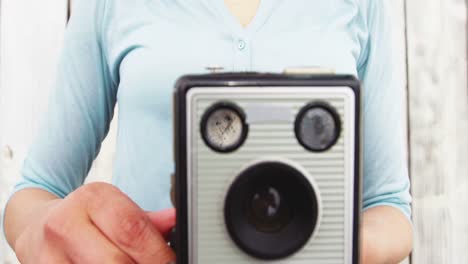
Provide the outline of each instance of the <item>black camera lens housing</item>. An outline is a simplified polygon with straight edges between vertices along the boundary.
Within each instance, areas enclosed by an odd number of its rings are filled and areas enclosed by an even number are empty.
[[[298,112],[295,123],[295,131],[296,137],[301,145],[306,149],[313,152],[322,152],[331,148],[338,141],[341,131],[341,123],[339,115],[334,107],[324,102],[317,101],[308,104],[305,106]]]
[[[226,195],[224,211],[225,223],[229,234],[238,247],[248,254],[258,259],[273,260],[288,257],[303,247],[310,239],[319,221],[319,209],[318,194],[306,176],[298,169],[286,163],[275,161],[264,161],[253,165],[241,172],[230,187]]]

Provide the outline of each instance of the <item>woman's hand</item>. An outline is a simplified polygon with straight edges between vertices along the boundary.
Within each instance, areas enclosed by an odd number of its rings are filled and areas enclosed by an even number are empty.
[[[387,206],[378,206],[364,211],[361,227],[361,264],[397,264],[407,257],[411,251],[412,247],[412,227],[410,223],[402,213],[397,209]]]
[[[35,263],[147,263],[166,264],[175,261],[175,256],[173,252],[167,245],[164,237],[175,224],[175,211],[171,209],[157,213],[146,213],[117,188],[109,184],[99,183],[93,183],[82,186],[64,199],[56,199],[49,201],[43,207],[44,213],[36,219],[30,219],[29,223],[17,237],[14,246],[18,258],[22,264]]]

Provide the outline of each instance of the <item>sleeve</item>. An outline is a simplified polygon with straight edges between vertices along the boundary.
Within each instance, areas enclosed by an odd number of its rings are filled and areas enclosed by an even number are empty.
[[[102,34],[105,15],[105,0],[80,0],[73,2],[72,14],[66,30],[64,44],[57,71],[57,78],[49,99],[47,113],[27,155],[21,171],[22,178],[15,187],[15,191],[30,187],[42,188],[60,197],[64,197],[82,184],[90,169],[93,161],[99,152],[102,141],[107,134],[112,117],[116,100],[116,84],[113,80],[107,66]]]
[[[361,55],[362,59],[358,69],[359,77],[363,83],[364,159],[363,206],[364,210],[381,205],[386,205],[398,208],[409,218],[411,217],[411,208],[410,183],[408,173],[406,139],[404,128],[405,92],[405,74],[402,53],[396,49],[392,41],[392,22],[390,0],[365,0],[366,4],[365,12],[367,28],[369,33]]]

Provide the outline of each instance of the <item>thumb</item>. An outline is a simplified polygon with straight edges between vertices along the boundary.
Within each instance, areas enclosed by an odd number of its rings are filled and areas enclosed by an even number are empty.
[[[152,223],[162,235],[166,237],[170,232],[173,227],[175,227],[176,221],[176,212],[174,208],[169,208],[171,209],[166,209],[161,211],[153,212],[146,212],[146,213],[149,217],[149,218]]]

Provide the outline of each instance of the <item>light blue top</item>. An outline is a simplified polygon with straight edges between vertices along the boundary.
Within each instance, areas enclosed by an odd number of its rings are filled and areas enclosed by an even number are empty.
[[[189,73],[206,73],[205,66],[220,65],[228,71],[243,71],[282,72],[284,68],[294,66],[318,66],[336,69],[337,73],[355,74],[363,81],[364,149],[364,209],[379,205],[389,205],[401,209],[409,218],[410,206],[409,182],[406,160],[403,122],[404,96],[404,80],[391,43],[391,31],[390,0],[263,0],[253,21],[244,30],[221,0],[76,0],[74,5],[71,19],[68,26],[56,82],[46,119],[24,163],[21,180],[15,190],[31,187],[39,187],[63,197],[82,185],[108,131],[116,102],[119,107],[117,144],[114,165],[113,183],[125,192],[145,210],[157,210],[171,206],[169,196],[170,176],[174,169],[172,142],[172,92],[175,81],[179,76]]]

